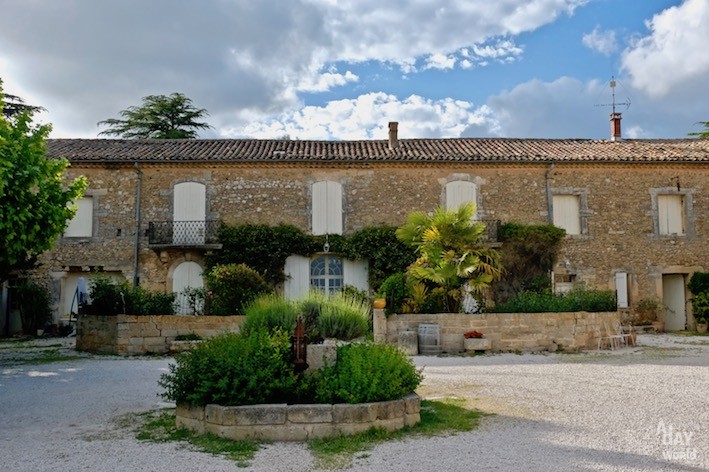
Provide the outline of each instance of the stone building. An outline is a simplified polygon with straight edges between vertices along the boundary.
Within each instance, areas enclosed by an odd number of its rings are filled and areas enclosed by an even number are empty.
[[[620,309],[643,298],[658,297],[667,305],[666,328],[672,330],[694,325],[686,283],[693,272],[709,270],[709,140],[624,140],[464,138],[454,139],[398,139],[395,123],[390,124],[390,140],[350,141],[245,140],[110,140],[60,139],[48,141],[50,157],[64,156],[72,163],[67,176],[86,175],[90,184],[74,221],[43,260],[42,271],[51,277],[58,296],[57,317],[70,311],[78,277],[89,277],[92,270],[140,281],[141,286],[178,292],[188,286],[200,286],[204,254],[219,247],[214,232],[217,223],[290,223],[315,234],[349,233],[375,224],[401,225],[409,212],[474,200],[478,219],[537,223],[553,223],[566,229],[568,233],[553,277],[558,291],[581,281],[592,287],[617,290]],[[293,255],[286,264],[285,294],[296,297],[314,283],[336,288],[343,283],[366,287],[366,261],[343,261],[330,253],[308,259]]]

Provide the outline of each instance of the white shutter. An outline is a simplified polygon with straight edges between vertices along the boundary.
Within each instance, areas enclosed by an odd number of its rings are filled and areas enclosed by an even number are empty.
[[[312,232],[314,235],[331,234],[342,234],[343,229],[342,212],[342,184],[332,181],[321,181],[313,184],[312,189]]]
[[[553,195],[553,215],[554,225],[558,227],[566,230],[567,234],[581,234],[580,213],[580,200],[578,195]]]
[[[615,281],[617,297],[617,308],[628,308],[629,305],[628,300],[628,280],[627,273],[623,272],[619,272],[615,274]]]
[[[684,213],[682,195],[657,195],[659,231],[662,235],[678,234],[684,234]]]
[[[286,277],[284,284],[284,297],[289,300],[298,299],[304,297],[309,293],[310,287],[310,260],[305,257],[297,255],[291,255],[286,260],[284,270]]]
[[[175,185],[173,192],[173,243],[178,244],[203,244],[205,239],[206,215],[206,185],[195,182],[183,182]]]
[[[466,181],[453,181],[446,184],[446,208],[449,210],[457,210],[462,204],[471,203],[477,204],[476,194],[477,190],[476,186],[474,183]],[[474,219],[477,215],[477,208],[476,211],[476,215]]]
[[[353,286],[360,290],[367,291],[369,290],[368,281],[368,265],[366,261],[352,261],[344,258],[343,271],[343,280],[344,284]]]
[[[64,233],[64,237],[91,237],[93,233],[93,198],[89,197],[86,198],[82,198],[73,203],[77,206],[77,210],[74,216],[68,225]]]

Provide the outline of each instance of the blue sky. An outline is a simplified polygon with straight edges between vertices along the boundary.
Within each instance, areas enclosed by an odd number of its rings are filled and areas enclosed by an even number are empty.
[[[236,137],[320,139],[385,139],[387,121],[399,121],[401,138],[434,137],[609,138],[608,108],[595,106],[610,103],[609,77],[616,76],[618,100],[633,102],[623,113],[623,133],[625,138],[680,138],[700,128],[695,123],[709,118],[709,0],[389,0],[207,0],[200,2],[165,0],[58,0],[52,3],[18,0],[0,0],[0,75],[7,91],[47,108],[41,119],[54,124],[53,137],[96,137],[101,128],[95,125],[150,94],[185,93],[197,106],[209,109],[212,129],[201,134],[206,138]]]

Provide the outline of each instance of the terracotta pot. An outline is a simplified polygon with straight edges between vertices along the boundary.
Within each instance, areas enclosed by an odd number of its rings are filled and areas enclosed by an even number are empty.
[[[385,308],[386,304],[386,300],[383,298],[375,298],[373,301],[373,308],[377,309],[381,309]]]
[[[707,333],[709,325],[708,323],[697,323],[696,325],[696,329],[698,333],[703,334]]]
[[[664,331],[664,322],[660,321],[653,321],[652,324],[653,327],[657,333],[665,332]]]

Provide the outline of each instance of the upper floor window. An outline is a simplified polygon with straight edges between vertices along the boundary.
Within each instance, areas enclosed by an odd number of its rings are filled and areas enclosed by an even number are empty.
[[[84,197],[72,203],[77,206],[77,210],[74,216],[68,225],[64,232],[64,237],[91,237],[93,234],[93,197]]]
[[[312,185],[312,235],[333,234],[342,234],[343,230],[342,193],[342,186],[339,182],[331,181],[319,181]]]
[[[581,204],[580,195],[558,194],[553,196],[553,221],[554,225],[565,230],[568,235],[578,235],[582,234],[581,215]]]
[[[320,255],[312,259],[310,265],[310,284],[313,289],[320,290],[328,294],[334,294],[342,290],[344,283],[344,278],[343,261],[340,257],[329,255]]]
[[[658,227],[660,235],[685,235],[685,207],[683,195],[663,195],[661,194],[657,196],[657,203]]]
[[[653,233],[657,236],[685,236],[689,238],[697,237],[694,222],[693,195],[695,190],[690,188],[665,187],[663,188],[651,188],[650,192],[652,203]]]
[[[449,210],[457,210],[462,205],[469,203],[473,203],[477,205],[477,188],[474,182],[459,180],[455,180],[447,183],[445,188],[446,198],[446,208]],[[476,211],[475,218],[477,218],[477,206]]]

